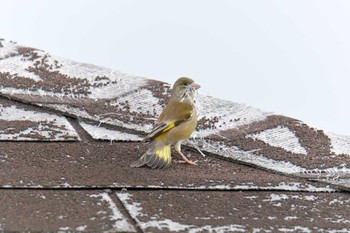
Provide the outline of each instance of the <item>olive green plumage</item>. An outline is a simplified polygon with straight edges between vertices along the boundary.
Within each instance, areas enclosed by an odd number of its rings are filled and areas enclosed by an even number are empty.
[[[136,161],[130,166],[135,167],[140,167],[146,165],[154,169],[157,168],[163,168],[168,167],[171,163],[171,146],[174,146],[175,150],[179,153],[183,160],[181,162],[193,165],[197,165],[196,163],[189,160],[185,157],[181,151],[181,143],[185,140],[189,138],[195,129],[197,124],[197,112],[195,104],[194,95],[195,91],[201,87],[190,78],[182,77],[177,80],[173,86],[170,99],[168,103],[160,115],[153,130],[145,137],[143,141],[149,142],[149,147],[142,157]]]

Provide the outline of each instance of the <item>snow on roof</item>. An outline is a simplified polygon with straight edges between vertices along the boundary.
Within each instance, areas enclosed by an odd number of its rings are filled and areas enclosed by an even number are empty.
[[[196,131],[183,148],[184,152],[193,160],[198,162],[198,166],[185,166],[175,163],[167,169],[155,170],[145,168],[133,169],[128,166],[147,150],[147,145],[139,142],[150,130],[169,98],[170,85],[163,82],[128,75],[121,72],[57,57],[43,51],[23,46],[0,39],[0,167],[0,190],[3,200],[0,207],[3,211],[0,229],[6,231],[48,231],[175,232],[215,232],[238,231],[247,232],[272,231],[310,232],[314,230],[323,231],[347,231],[349,202],[348,193],[340,191],[350,189],[350,137],[322,131],[311,127],[298,120],[245,105],[204,95],[198,95],[199,124]],[[197,150],[209,155],[203,157]]]
[[[18,45],[10,42],[1,41],[0,54],[0,94],[9,98],[32,104],[56,111],[64,115],[93,122],[94,125],[81,123],[84,129],[94,138],[109,140],[139,140],[150,130],[169,97],[170,85],[159,81],[128,75],[122,72],[57,57],[40,50]],[[205,151],[240,162],[283,173],[328,182],[332,178],[332,184],[337,184],[345,188],[350,188],[349,184],[343,181],[349,178],[350,170],[350,137],[337,135],[313,128],[298,120],[269,112],[265,112],[257,108],[215,98],[210,96],[198,95],[197,100],[199,104],[199,127],[187,144]],[[2,119],[8,117],[10,113],[20,118],[23,111],[13,107],[2,107]],[[70,134],[72,129],[57,116],[56,124],[58,128],[63,125]],[[102,124],[123,129],[121,133],[97,126]],[[47,138],[51,134],[42,132],[42,136]],[[43,115],[42,118],[53,119],[52,116]],[[22,139],[17,133],[12,138]],[[27,117],[39,115],[30,112]],[[36,131],[45,129],[42,124]],[[9,137],[3,134],[2,139]],[[63,136],[57,135],[58,139]]]

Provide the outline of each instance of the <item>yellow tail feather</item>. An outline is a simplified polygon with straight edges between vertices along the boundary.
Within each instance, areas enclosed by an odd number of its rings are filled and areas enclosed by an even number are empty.
[[[168,167],[171,163],[171,150],[170,145],[168,145],[158,148],[150,149],[139,159],[132,164],[130,165],[133,167],[140,167],[146,165],[154,169],[158,168],[159,169]]]

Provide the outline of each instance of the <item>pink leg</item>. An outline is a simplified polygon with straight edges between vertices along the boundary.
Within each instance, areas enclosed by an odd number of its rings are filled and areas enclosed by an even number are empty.
[[[197,163],[190,160],[181,152],[181,142],[180,142],[176,144],[175,145],[174,147],[175,149],[179,154],[181,156],[183,160],[179,161],[179,163],[194,165],[196,165],[194,166],[198,165]]]

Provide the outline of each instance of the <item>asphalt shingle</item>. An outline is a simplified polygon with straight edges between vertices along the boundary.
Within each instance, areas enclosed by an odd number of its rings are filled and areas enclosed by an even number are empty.
[[[246,192],[215,192],[172,191],[161,190],[148,192],[133,191],[116,194],[144,232],[166,232],[170,231],[191,232],[327,232],[331,230],[335,232],[350,232],[350,218],[349,214],[350,200],[350,194],[325,193],[285,192],[258,191]]]
[[[22,46],[1,39],[0,58],[0,190],[2,198],[0,206],[0,229],[11,231],[82,231],[153,232],[168,231],[193,232],[208,231],[229,232],[233,231],[258,232],[299,232],[350,231],[348,218],[350,179],[350,137],[327,132],[313,128],[298,120],[268,112],[252,107],[198,94],[199,123],[196,131],[183,151],[200,165],[194,167],[176,163],[177,157],[168,169],[154,170],[147,168],[134,169],[128,166],[146,151],[147,146],[140,141],[150,130],[169,97],[170,85],[159,81],[127,75],[121,72],[57,57],[40,50]],[[208,156],[203,157],[197,149],[201,150]],[[15,215],[23,210],[23,215]]]
[[[103,191],[97,190],[79,190],[75,191],[65,190],[16,190],[2,189],[0,192],[0,231],[11,232],[21,232],[25,231],[38,232],[50,232],[87,231],[102,232],[100,231],[137,232],[132,220],[119,211],[116,197]]]

